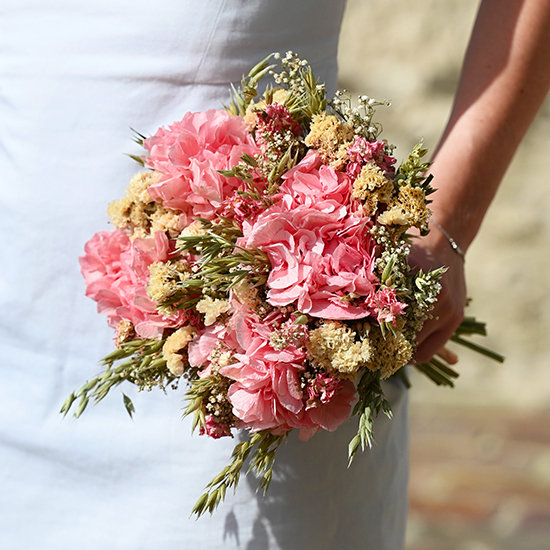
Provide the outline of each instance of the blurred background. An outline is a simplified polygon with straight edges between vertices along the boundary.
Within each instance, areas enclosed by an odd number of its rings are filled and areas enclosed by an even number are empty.
[[[468,253],[466,265],[471,303],[469,313],[488,323],[489,336],[478,341],[507,356],[503,366],[460,348],[460,377],[454,389],[437,388],[428,381],[414,375],[411,396],[411,454],[410,517],[406,550],[547,550],[550,544],[550,372],[550,187],[547,161],[550,157],[550,103],[547,99],[513,162],[477,238]],[[379,108],[378,119],[383,125],[385,138],[397,145],[396,156],[401,160],[421,137],[430,149],[434,149],[448,117],[465,50],[480,0],[407,2],[400,0],[349,0],[340,42],[340,88],[393,102],[391,108]]]

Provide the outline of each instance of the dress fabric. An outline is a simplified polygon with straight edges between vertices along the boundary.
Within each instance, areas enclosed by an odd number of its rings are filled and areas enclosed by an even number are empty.
[[[85,294],[77,260],[86,241],[96,232],[107,229],[106,203],[123,196],[128,180],[140,167],[122,153],[141,154],[131,140],[131,126],[145,135],[182,117],[185,111],[219,107],[228,100],[228,87],[270,52],[293,50],[310,62],[329,90],[335,91],[338,36],[345,0],[137,0],[2,0],[0,7],[0,233],[0,345],[2,381],[0,388],[0,548],[11,550],[167,550],[237,548],[252,550],[355,549],[397,550],[402,547],[406,514],[407,456],[406,393],[398,381],[385,385],[395,413],[392,421],[381,417],[376,424],[377,445],[346,468],[347,445],[357,426],[352,419],[335,433],[318,433],[306,444],[293,436],[278,454],[274,481],[264,500],[249,475],[211,518],[189,519],[190,510],[208,481],[226,465],[235,441],[228,438],[216,441],[190,434],[190,421],[181,421],[182,391],[141,395],[125,387],[137,410],[132,422],[124,409],[119,389],[77,421],[60,418],[59,408],[68,394],[99,370],[98,359],[112,350],[112,332]]]

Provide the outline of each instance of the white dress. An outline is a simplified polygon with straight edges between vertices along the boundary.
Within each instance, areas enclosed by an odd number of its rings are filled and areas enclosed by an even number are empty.
[[[238,83],[251,66],[271,52],[292,50],[305,57],[333,92],[336,84],[336,53],[344,0],[10,0],[2,0],[0,7],[0,235],[0,365],[0,548],[8,550],[167,550],[232,548],[255,549],[355,549],[398,550],[402,545],[406,512],[407,458],[406,391],[396,382],[385,386],[394,407],[394,419],[377,421],[377,447],[357,457],[349,471],[346,467],[347,444],[357,426],[353,420],[333,434],[321,432],[305,445],[293,437],[279,453],[274,481],[265,500],[256,494],[253,481],[243,478],[240,487],[211,518],[189,519],[190,509],[208,481],[226,464],[235,441],[190,437],[190,422],[181,420],[182,392],[141,394],[126,388],[138,410],[133,421],[127,416],[119,389],[77,421],[61,418],[58,411],[67,394],[99,370],[97,360],[112,349],[112,333],[85,295],[77,258],[94,232],[107,229],[106,203],[123,195],[128,179],[139,167],[122,153],[141,153],[131,141],[130,126],[147,135],[181,117],[185,111],[219,107],[228,98],[228,83]]]

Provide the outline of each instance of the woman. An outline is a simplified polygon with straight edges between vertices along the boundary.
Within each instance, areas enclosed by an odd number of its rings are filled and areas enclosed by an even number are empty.
[[[207,481],[226,464],[233,443],[189,437],[189,423],[180,423],[181,394],[155,395],[134,399],[139,411],[132,424],[115,394],[76,423],[59,421],[58,409],[65,396],[86,377],[96,373],[95,361],[111,349],[111,334],[84,295],[75,259],[94,232],[105,228],[104,205],[121,194],[136,166],[118,154],[130,150],[128,125],[146,134],[194,109],[218,108],[227,98],[229,82],[237,83],[248,68],[271,52],[292,49],[305,58],[333,92],[336,79],[336,53],[344,0],[257,0],[197,2],[165,0],[137,5],[131,0],[85,2],[4,0],[2,9],[0,115],[4,123],[0,161],[4,178],[2,229],[9,237],[2,250],[2,313],[3,394],[0,400],[6,420],[1,429],[2,476],[1,547],[16,549],[108,548],[112,549],[189,548],[371,548],[395,550],[403,545],[406,506],[406,393],[397,382],[386,386],[394,411],[394,420],[381,419],[376,428],[378,444],[346,470],[345,449],[355,425],[345,426],[334,434],[318,434],[306,445],[293,440],[278,455],[277,474],[266,500],[256,497],[254,483],[244,482],[211,519],[188,520],[189,509]],[[468,246],[514,150],[549,87],[548,1],[484,0],[467,60],[453,115],[433,168],[440,188],[433,217],[464,250]],[[464,301],[462,260],[441,231],[435,228],[423,247],[416,250],[417,262],[450,265],[437,323],[429,323],[420,336],[419,361],[430,356],[442,346],[459,321]],[[506,32],[496,32],[491,22],[497,16],[505,22]]]

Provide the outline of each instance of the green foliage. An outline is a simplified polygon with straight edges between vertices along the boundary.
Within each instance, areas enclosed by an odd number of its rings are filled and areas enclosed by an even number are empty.
[[[422,160],[428,152],[428,149],[423,147],[423,141],[415,145],[412,151],[404,162],[399,166],[395,180],[401,185],[409,184],[413,187],[422,188],[427,196],[435,191],[430,185],[432,178],[431,176],[427,177],[424,175],[431,165],[431,162],[423,162]]]
[[[241,87],[237,90],[232,86],[231,102],[229,106],[224,108],[231,114],[234,115],[244,116],[248,106],[253,99],[257,97],[257,88],[259,81],[275,67],[275,65],[270,65],[269,61],[273,54],[270,55],[253,67],[247,76],[242,78]]]
[[[135,409],[133,404],[131,400],[127,395],[123,393],[123,402],[128,413],[131,418],[133,418],[133,414],[135,413]]]
[[[293,118],[306,128],[308,128],[314,115],[325,112],[327,106],[325,86],[317,81],[310,66],[302,64],[302,61],[296,57],[285,66],[283,59],[283,68],[279,74],[275,75],[276,82],[289,91],[289,93],[284,103]]]
[[[160,340],[135,340],[122,344],[120,348],[109,354],[101,361],[106,368],[98,376],[88,381],[77,391],[72,393],[63,404],[60,412],[66,416],[78,400],[74,416],[78,419],[91,401],[94,405],[105,398],[111,389],[128,380],[142,389],[150,390],[154,386],[164,389],[177,380],[166,367],[166,362],[162,356],[162,349],[165,339]],[[134,411],[133,405],[128,397],[124,395],[124,404],[131,417]],[[121,363],[114,365],[123,359],[127,359]]]
[[[210,396],[216,396],[221,392],[224,397],[224,402],[221,407],[225,406],[226,412],[225,417],[229,416],[232,418],[220,418],[224,424],[231,427],[236,419],[231,412],[232,406],[227,399],[227,390],[233,381],[219,374],[213,374],[202,378],[196,377],[192,380],[189,388],[185,396],[187,405],[184,411],[183,417],[194,415],[192,426],[193,433],[197,427],[206,428],[206,408],[208,404]]]
[[[367,369],[363,369],[360,380],[357,386],[358,400],[352,412],[352,416],[359,416],[359,421],[358,432],[350,442],[348,448],[348,454],[349,464],[350,466],[359,448],[359,446],[363,452],[367,446],[371,448],[374,442],[374,419],[383,411],[388,417],[392,416],[390,403],[385,399],[380,383],[380,371],[371,371]]]
[[[189,279],[178,284],[180,290],[175,292],[169,303],[179,308],[186,308],[194,306],[201,298],[203,292],[207,294],[227,293],[231,287],[246,278],[252,285],[260,285],[265,284],[271,265],[266,254],[258,249],[247,249],[236,245],[237,239],[243,235],[236,224],[230,220],[225,219],[216,224],[201,218],[202,226],[207,230],[205,235],[186,236],[178,238],[179,252],[189,252],[200,255],[196,273]]]
[[[148,138],[134,129],[130,128],[133,134],[133,141],[143,148],[143,142]],[[125,154],[131,158],[141,166],[145,168],[145,163],[142,157],[136,155],[130,154]]]
[[[199,517],[208,511],[211,515],[219,504],[223,502],[227,489],[233,488],[235,491],[239,482],[241,471],[246,461],[250,456],[250,465],[247,473],[253,471],[260,477],[259,485],[266,493],[272,478],[272,470],[276,452],[281,443],[286,439],[287,435],[279,436],[274,435],[265,430],[251,435],[247,440],[237,444],[233,450],[231,463],[222,470],[206,487],[206,491],[197,501],[191,513]]]
[[[435,357],[424,363],[415,365],[416,369],[428,377],[431,381],[440,386],[442,385],[452,387],[454,387],[454,379],[458,378],[459,374],[441,360],[440,360]]]

